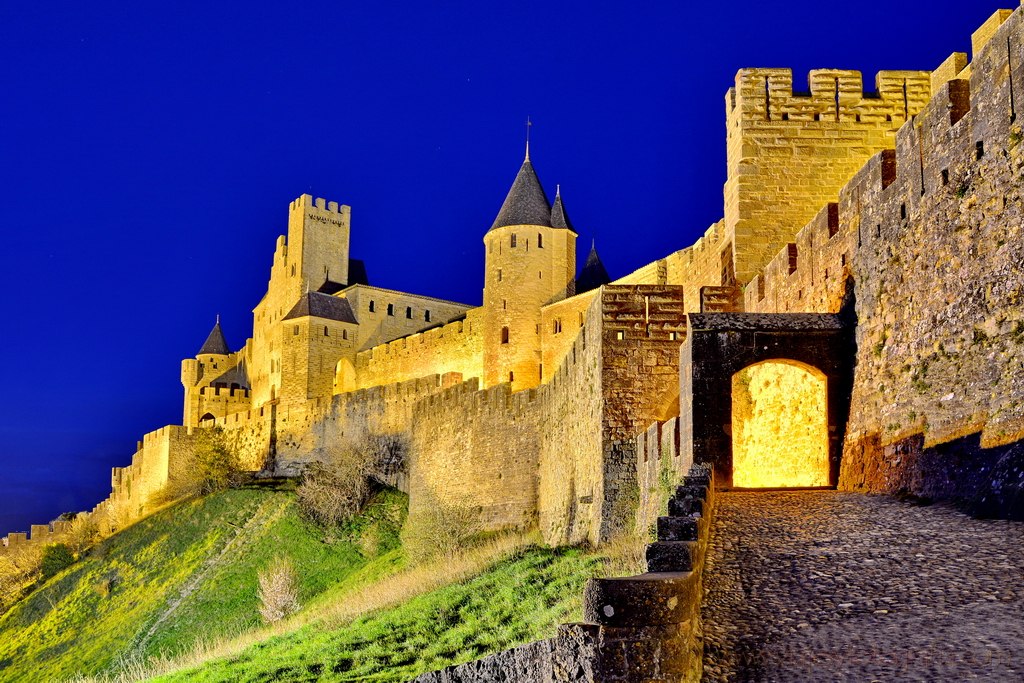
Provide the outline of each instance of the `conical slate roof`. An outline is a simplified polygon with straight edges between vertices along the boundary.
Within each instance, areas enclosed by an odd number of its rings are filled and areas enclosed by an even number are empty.
[[[551,210],[551,227],[558,228],[563,228],[573,230],[572,224],[567,215],[560,194],[560,187],[556,192],[555,200]]]
[[[575,293],[578,294],[592,290],[603,285],[608,284],[611,280],[596,250],[595,242],[592,242],[592,247],[586,260],[576,280],[576,286]]]
[[[551,206],[528,157],[524,161],[490,230],[511,225],[534,225],[551,227]]]
[[[220,325],[218,316],[217,321],[197,355],[208,354],[213,354],[228,355],[231,353]]]

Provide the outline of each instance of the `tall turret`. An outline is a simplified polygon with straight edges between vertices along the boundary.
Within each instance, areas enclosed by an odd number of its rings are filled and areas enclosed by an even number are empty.
[[[241,360],[242,353],[232,354],[225,337],[218,316],[214,326],[194,358],[182,360],[181,379],[184,389],[183,425],[192,427],[206,419],[222,417],[228,414],[248,407],[249,383],[245,367]]]
[[[537,386],[540,382],[541,347],[540,342],[541,306],[573,295],[575,268],[575,233],[569,222],[559,192],[553,209],[533,168],[527,143],[526,156],[493,224],[484,237],[485,251],[484,320],[484,385],[489,386],[510,381],[515,391]]]

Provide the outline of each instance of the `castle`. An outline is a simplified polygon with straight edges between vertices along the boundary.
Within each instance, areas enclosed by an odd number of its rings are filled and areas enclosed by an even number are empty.
[[[695,243],[612,281],[593,248],[578,272],[575,231],[559,191],[550,202],[527,154],[491,226],[482,225],[485,275],[482,307],[374,287],[349,252],[350,207],[304,194],[289,205],[287,234],[277,239],[267,291],[254,310],[252,335],[240,350],[229,349],[218,321],[195,357],[182,361],[183,422],[145,435],[129,466],[112,470],[112,495],[92,512],[112,527],[115,508],[130,519],[147,513],[182,466],[200,431],[217,425],[249,469],[295,476],[356,426],[402,437],[408,457],[392,482],[410,494],[410,516],[435,506],[470,506],[492,527],[538,525],[548,543],[604,542],[633,523],[660,471],[684,472],[694,461],[712,463],[718,482],[735,486],[804,485],[915,493],[982,502],[995,514],[1020,514],[1021,471],[1015,449],[1024,434],[1024,249],[1022,241],[1024,18],[1020,9],[999,11],[972,35],[973,60],[956,52],[933,71],[880,71],[868,93],[858,71],[812,70],[806,93],[794,89],[794,75],[787,69],[742,69],[725,97],[727,170],[723,216]],[[52,538],[61,528],[32,528],[32,540]],[[11,533],[7,545],[28,542],[26,535]]]

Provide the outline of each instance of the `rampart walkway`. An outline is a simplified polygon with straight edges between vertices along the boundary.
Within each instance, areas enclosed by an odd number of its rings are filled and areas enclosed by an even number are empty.
[[[887,497],[838,492],[720,493],[705,571],[705,681],[1024,681],[1024,523],[973,519],[947,507],[914,505]]]

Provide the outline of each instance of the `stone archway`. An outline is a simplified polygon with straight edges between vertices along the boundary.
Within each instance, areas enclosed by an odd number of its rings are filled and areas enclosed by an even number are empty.
[[[732,378],[732,485],[741,488],[780,488],[829,486],[830,480],[827,385],[826,375],[812,366],[785,359],[763,361],[750,365],[735,373]]]
[[[847,325],[839,315],[784,313],[780,314],[706,313],[688,315],[688,334],[680,353],[680,450],[684,459],[713,464],[717,484],[726,487],[733,487],[733,376],[748,367],[767,361],[775,361],[797,367],[825,380],[825,425],[828,443],[828,486],[837,485],[842,446],[848,414],[853,361],[855,352]]]

